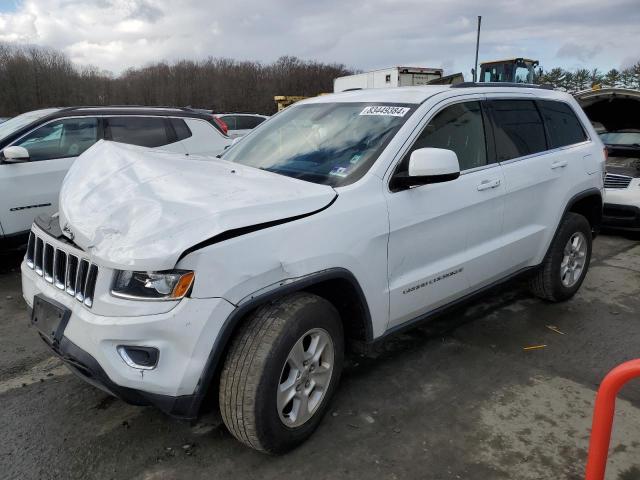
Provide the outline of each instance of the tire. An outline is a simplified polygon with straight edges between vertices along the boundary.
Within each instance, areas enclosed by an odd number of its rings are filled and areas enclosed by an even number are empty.
[[[242,443],[257,450],[272,454],[280,454],[292,449],[306,440],[316,429],[325,413],[339,381],[344,357],[343,327],[338,313],[331,303],[316,295],[299,292],[258,308],[246,321],[233,340],[221,373],[219,392],[219,401],[222,418],[230,433]],[[287,405],[282,399],[293,393],[294,397]],[[309,358],[309,354],[321,351],[319,359]],[[302,407],[303,398],[308,398],[308,408]],[[299,358],[307,358],[305,366]],[[327,345],[321,350],[323,340]]]
[[[590,225],[586,218],[579,214],[569,212],[564,217],[558,229],[547,254],[535,275],[530,281],[530,289],[534,295],[552,302],[558,302],[568,300],[578,291],[587,273],[591,257],[592,247],[592,233]],[[566,266],[574,265],[574,261],[583,264],[581,270],[573,269],[572,273],[567,273]],[[578,253],[574,251],[577,237],[585,243]],[[571,239],[573,245],[567,245]],[[573,256],[566,254],[572,252]]]

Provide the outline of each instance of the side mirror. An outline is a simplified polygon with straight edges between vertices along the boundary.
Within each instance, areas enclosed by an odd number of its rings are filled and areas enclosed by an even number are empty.
[[[27,149],[23,147],[19,146],[8,146],[3,151],[3,159],[4,163],[20,163],[29,161],[30,155]]]
[[[391,187],[394,189],[404,189],[416,186],[432,183],[439,183],[449,181],[456,179],[460,176],[460,171],[459,162],[456,153],[451,150],[436,148],[423,148],[412,151],[409,161],[408,171],[394,175]]]

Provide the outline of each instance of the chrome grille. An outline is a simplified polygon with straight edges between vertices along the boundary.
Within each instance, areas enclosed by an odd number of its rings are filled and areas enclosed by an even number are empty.
[[[29,236],[25,264],[46,280],[88,307],[92,306],[98,272],[98,266],[83,258],[66,251],[47,242],[32,231]]]
[[[632,177],[624,175],[615,174],[607,173],[605,177],[604,184],[605,188],[616,189],[622,189],[627,188],[630,184]]]

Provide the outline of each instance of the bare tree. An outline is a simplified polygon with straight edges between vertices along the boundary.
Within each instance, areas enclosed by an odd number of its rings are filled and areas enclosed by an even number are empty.
[[[0,115],[12,115],[42,107],[81,105],[151,105],[188,106],[209,109],[219,112],[242,112],[273,113],[276,107],[273,100],[274,95],[312,96],[333,91],[333,78],[355,72],[341,64],[330,64],[284,56],[270,64],[211,57],[199,61],[183,60],[173,63],[161,62],[127,70],[118,76],[91,66],[77,67],[63,54],[56,50],[37,47],[0,44]],[[545,72],[540,69],[537,81],[571,92],[589,88],[597,84],[630,88],[640,88],[640,62],[621,71],[611,70],[604,75],[598,70],[579,69],[572,72],[558,67]]]
[[[30,46],[0,45],[0,115],[13,115],[26,111],[44,107],[80,105],[149,105],[190,106],[215,110],[220,112],[231,111],[273,113],[276,107],[272,97],[276,95],[292,95],[313,96],[332,91],[333,78],[351,73],[344,65],[322,63],[285,56],[270,64],[212,57],[199,61],[184,60],[173,63],[160,62],[140,68],[129,69],[117,77],[95,67],[77,67],[63,54],[55,50]]]

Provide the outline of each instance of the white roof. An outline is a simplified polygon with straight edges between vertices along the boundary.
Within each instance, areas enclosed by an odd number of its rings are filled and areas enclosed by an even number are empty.
[[[563,92],[533,87],[531,88],[507,86],[484,86],[480,85],[461,88],[453,88],[449,85],[436,85],[401,87],[364,89],[324,95],[297,102],[300,104],[348,102],[374,102],[418,104],[437,94],[445,93],[449,96],[468,94],[501,93],[512,93],[525,95],[534,95],[539,98],[565,98],[571,96]]]
[[[449,85],[445,86],[426,86],[404,87],[383,88],[363,89],[324,95],[305,100],[297,103],[322,103],[345,102],[380,102],[399,103],[418,104],[422,102],[426,99],[438,93],[449,90]]]

